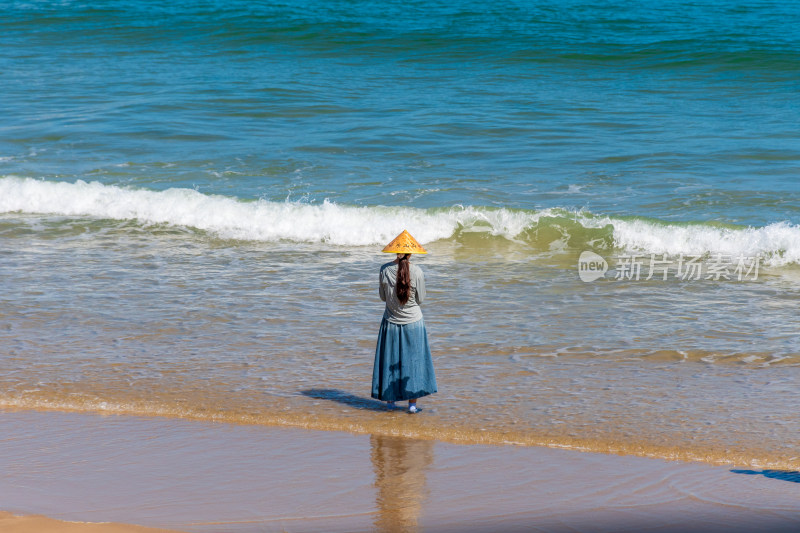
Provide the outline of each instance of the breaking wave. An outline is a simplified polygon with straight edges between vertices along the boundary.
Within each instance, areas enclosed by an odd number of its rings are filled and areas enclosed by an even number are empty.
[[[160,191],[127,188],[95,182],[52,182],[28,178],[0,177],[0,213],[19,213],[136,221],[142,224],[163,224],[197,229],[225,239],[273,242],[282,241],[350,246],[375,245],[387,242],[403,229],[408,229],[422,244],[444,239],[468,239],[474,236],[494,237],[525,244],[540,249],[615,249],[661,254],[720,254],[734,256],[762,256],[766,265],[779,266],[800,262],[800,226],[780,221],[763,227],[725,226],[712,223],[678,223],[633,216],[613,217],[556,208],[533,210],[471,206],[454,206],[424,209],[408,207],[366,206],[341,205],[327,200],[320,204],[298,202],[250,201],[177,188]]]

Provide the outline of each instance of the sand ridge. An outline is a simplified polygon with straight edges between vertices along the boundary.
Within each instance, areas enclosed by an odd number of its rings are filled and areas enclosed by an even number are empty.
[[[37,515],[15,515],[11,513],[0,511],[0,529],[5,533],[179,533],[174,530],[159,529],[134,525],[113,523],[101,523],[73,522],[57,520]]]

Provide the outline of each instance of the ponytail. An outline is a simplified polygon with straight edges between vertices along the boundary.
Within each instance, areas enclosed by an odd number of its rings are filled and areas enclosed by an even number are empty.
[[[411,285],[410,278],[410,266],[408,260],[411,254],[406,254],[398,260],[398,265],[396,287],[396,294],[401,304],[404,305],[409,301]]]

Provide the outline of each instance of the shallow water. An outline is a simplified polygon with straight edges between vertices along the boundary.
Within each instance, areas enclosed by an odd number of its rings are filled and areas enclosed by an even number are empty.
[[[691,282],[599,281],[590,286],[574,279],[575,273],[520,261],[462,259],[433,243],[430,258],[419,259],[429,277],[430,303],[424,306],[441,392],[421,403],[428,408],[421,420],[410,421],[402,414],[388,413],[368,396],[376,332],[382,308],[370,275],[378,264],[373,253],[282,250],[259,244],[210,245],[194,236],[123,235],[104,240],[96,235],[19,247],[3,276],[14,290],[6,293],[1,338],[6,350],[2,405],[147,414],[431,437],[460,442],[551,444],[606,451],[778,466],[795,466],[794,382],[798,371],[794,333],[783,320],[791,306],[785,281],[776,278],[757,282]],[[73,279],[64,279],[61,262],[78,271]]]
[[[797,83],[798,9],[791,4],[704,2],[617,4],[524,2],[488,8],[467,3],[307,3],[288,6],[226,2],[184,3],[110,2],[102,6],[15,2],[0,21],[0,70],[5,71],[0,171],[0,406],[148,414],[428,437],[459,442],[516,442],[743,464],[796,466],[793,409],[800,351],[794,307],[800,287],[800,209]],[[375,286],[383,245],[406,227],[431,253],[416,259],[425,272],[430,296],[424,308],[440,388],[419,421],[379,410],[367,397],[375,339],[382,309]],[[599,255],[609,269],[600,280],[582,282],[579,259],[586,250]],[[667,262],[666,279],[650,265]],[[685,276],[689,261],[702,269]],[[640,262],[639,277],[625,265]]]

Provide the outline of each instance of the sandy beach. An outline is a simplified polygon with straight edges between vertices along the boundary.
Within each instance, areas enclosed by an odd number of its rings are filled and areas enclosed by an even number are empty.
[[[800,474],[533,447],[460,445],[432,441],[284,428],[196,422],[180,420],[33,411],[0,412],[3,451],[0,462],[4,477],[0,494],[0,507],[18,516],[0,515],[3,531],[30,532],[156,531],[120,523],[190,532],[504,531],[795,531],[800,525]]]
[[[0,530],[9,533],[167,533],[168,530],[131,525],[110,523],[93,523],[60,521],[41,516],[18,516],[5,512],[0,512]]]

